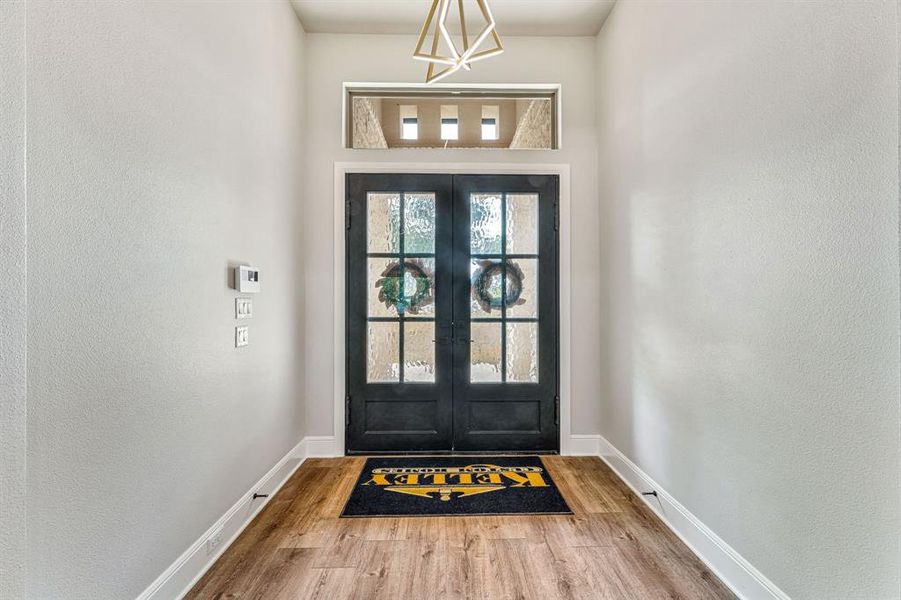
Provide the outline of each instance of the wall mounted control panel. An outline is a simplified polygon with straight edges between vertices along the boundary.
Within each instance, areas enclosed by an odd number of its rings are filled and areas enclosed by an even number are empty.
[[[256,293],[260,291],[260,272],[257,268],[246,266],[239,266],[235,268],[235,286],[238,291],[242,293]]]

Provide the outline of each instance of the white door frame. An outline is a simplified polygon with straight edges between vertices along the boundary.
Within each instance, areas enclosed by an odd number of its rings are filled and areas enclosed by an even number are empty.
[[[334,438],[333,453],[340,456],[345,453],[345,198],[345,175],[349,173],[420,173],[453,174],[537,174],[559,176],[559,264],[560,404],[560,454],[584,453],[578,436],[572,436],[571,411],[571,294],[572,281],[571,260],[571,193],[569,164],[454,163],[334,162],[334,300],[335,304],[334,335]]]

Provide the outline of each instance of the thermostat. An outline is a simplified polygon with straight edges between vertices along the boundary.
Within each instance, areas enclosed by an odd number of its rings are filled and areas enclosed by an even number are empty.
[[[236,288],[239,292],[246,293],[255,293],[260,291],[260,276],[259,269],[246,266],[240,266],[235,268],[235,278]]]

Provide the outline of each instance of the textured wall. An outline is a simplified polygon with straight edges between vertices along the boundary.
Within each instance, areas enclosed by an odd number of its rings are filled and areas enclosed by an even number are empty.
[[[301,358],[297,332],[300,267],[296,259],[301,198],[302,30],[287,2],[49,2],[33,0],[28,3],[29,300],[28,511],[29,596],[40,599],[81,598],[121,600],[135,597],[302,438],[303,414],[297,373]],[[262,268],[262,293],[255,295],[248,348],[234,349],[234,291],[229,289],[229,266],[244,260]]]
[[[619,2],[598,37],[599,171],[605,296],[602,433],[792,598],[799,600],[896,600],[899,596],[901,517],[899,510],[899,392],[898,75],[897,4],[889,2],[684,2]]]
[[[539,149],[551,147],[551,122],[552,116],[551,105],[549,101],[532,100],[528,105],[518,122],[516,133],[510,144],[510,148],[525,149]]]
[[[354,148],[387,148],[386,142],[380,118],[380,109],[381,101],[363,97],[354,97],[352,103],[353,114],[352,118],[353,128],[352,143]],[[380,107],[378,112],[376,106]]]
[[[24,598],[25,580],[26,507],[25,500],[26,474],[26,214],[25,177],[25,1],[0,1],[0,258],[0,387],[0,598]]]
[[[307,36],[308,101],[307,174],[308,189],[304,223],[306,298],[306,396],[308,435],[332,435],[334,427],[334,363],[333,320],[341,318],[329,296],[334,288],[334,161],[514,163],[570,163],[572,167],[572,262],[574,289],[572,305],[573,322],[572,341],[573,402],[572,425],[574,434],[599,432],[600,348],[597,332],[600,328],[600,252],[597,231],[598,215],[596,182],[595,113],[593,81],[584,75],[594,70],[594,38],[504,38],[506,53],[478,63],[468,72],[455,74],[450,81],[485,83],[563,83],[563,148],[558,151],[475,150],[459,149],[386,150],[353,150],[341,148],[341,98],[343,81],[422,81],[425,65],[409,58],[416,36],[311,34]]]

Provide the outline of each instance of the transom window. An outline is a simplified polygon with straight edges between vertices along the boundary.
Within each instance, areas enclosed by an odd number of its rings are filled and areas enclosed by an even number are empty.
[[[345,148],[391,150],[397,148],[535,149],[559,149],[559,129],[561,118],[560,86],[555,84],[534,84],[519,86],[485,84],[456,86],[445,84],[420,85],[416,84],[345,83],[344,120]]]

